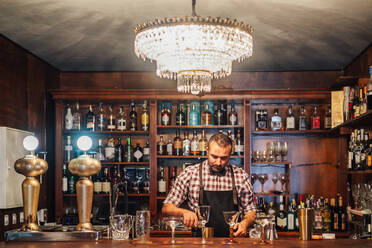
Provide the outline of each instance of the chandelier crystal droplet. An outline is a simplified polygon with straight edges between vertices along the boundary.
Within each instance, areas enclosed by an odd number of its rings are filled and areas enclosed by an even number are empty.
[[[177,90],[182,93],[201,94],[211,91],[211,80],[225,77],[230,75],[232,70],[232,62],[236,61],[240,62],[252,55],[253,42],[251,26],[247,25],[242,22],[225,18],[217,18],[194,16],[193,17],[156,19],[136,26],[135,31],[136,35],[135,40],[135,54],[144,60],[156,61],[157,65],[156,74],[162,78],[177,80]]]

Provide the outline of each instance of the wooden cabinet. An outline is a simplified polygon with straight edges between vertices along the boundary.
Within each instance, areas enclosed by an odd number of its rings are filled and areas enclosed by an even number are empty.
[[[62,217],[65,198],[75,196],[71,195],[63,197],[61,184],[62,176],[64,136],[68,134],[75,135],[86,134],[94,137],[123,136],[130,136],[145,143],[148,138],[150,145],[150,160],[148,164],[120,163],[121,166],[141,166],[150,168],[150,195],[139,195],[148,199],[149,208],[154,217],[160,212],[161,203],[165,196],[159,197],[157,193],[157,184],[159,167],[176,166],[180,168],[186,162],[196,162],[204,160],[205,156],[179,156],[157,155],[156,146],[160,135],[166,136],[165,141],[173,139],[176,130],[180,130],[181,134],[187,130],[191,136],[193,130],[197,130],[200,138],[200,131],[205,130],[208,138],[214,132],[240,129],[244,146],[244,154],[239,156],[232,156],[233,163],[240,165],[249,173],[264,165],[256,163],[251,163],[251,152],[262,146],[267,142],[273,140],[287,140],[289,145],[288,162],[269,164],[269,170],[278,167],[286,173],[290,173],[290,183],[286,186],[288,193],[298,192],[303,193],[312,193],[318,195],[335,195],[339,190],[336,185],[330,185],[327,177],[338,182],[337,169],[334,165],[338,163],[338,139],[328,130],[290,131],[256,131],[253,111],[264,104],[271,107],[278,106],[282,109],[281,113],[283,121],[286,116],[285,109],[291,104],[298,106],[302,104],[312,105],[317,104],[324,106],[330,101],[330,91],[285,90],[225,91],[217,91],[204,96],[181,95],[172,91],[122,90],[103,90],[99,91],[83,90],[70,91],[60,90],[53,90],[51,93],[55,102],[55,189],[56,217]],[[66,133],[63,129],[66,104],[78,101],[83,106],[100,103],[119,105],[124,104],[128,106],[132,99],[139,103],[147,99],[149,106],[150,126],[148,132],[138,131],[132,132],[124,131],[82,132],[70,131]],[[161,126],[159,105],[163,101],[170,101],[172,105],[172,113],[176,112],[177,103],[182,102],[188,104],[191,100],[200,101],[226,101],[228,107],[234,101],[238,114],[238,125],[188,126],[175,126],[175,115],[172,118],[170,126]],[[110,162],[102,166],[118,164]],[[313,180],[317,180],[315,186]]]

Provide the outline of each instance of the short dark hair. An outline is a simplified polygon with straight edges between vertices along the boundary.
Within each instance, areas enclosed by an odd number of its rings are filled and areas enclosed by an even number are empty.
[[[210,147],[210,144],[213,142],[217,143],[220,147],[225,147],[229,146],[232,147],[232,140],[226,135],[222,133],[217,133],[213,135],[212,135],[208,143],[208,147]]]

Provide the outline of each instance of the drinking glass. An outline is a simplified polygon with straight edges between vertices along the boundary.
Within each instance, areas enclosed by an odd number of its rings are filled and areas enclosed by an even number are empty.
[[[288,179],[288,175],[284,173],[282,173],[279,175],[279,179],[281,183],[281,190],[284,194],[284,185],[287,183]]]
[[[238,243],[234,238],[233,234],[234,230],[234,225],[238,222],[239,212],[235,211],[223,211],[223,213],[225,221],[229,226],[229,239],[222,242],[224,244],[234,244]]]
[[[133,216],[126,214],[124,215],[116,215],[110,216],[110,230],[112,235],[112,239],[115,240],[127,240],[129,237],[129,232],[132,227],[133,223]]]
[[[269,162],[275,161],[274,148],[275,144],[274,146],[274,142],[270,142],[268,143],[267,143],[268,159]]]
[[[274,144],[274,151],[273,149],[274,153],[275,161],[280,161],[280,158],[278,158],[280,154],[280,143],[278,142],[273,142]]]
[[[276,185],[279,179],[279,177],[278,173],[274,173],[273,172],[272,177],[271,179],[274,184],[274,190],[276,190]]]
[[[256,150],[252,152],[252,162],[258,162],[258,150],[257,152]]]
[[[198,224],[202,229],[202,239],[201,244],[207,244],[206,237],[205,225],[207,224],[209,220],[210,212],[211,207],[208,205],[202,205],[196,207],[195,211],[198,218]]]
[[[265,245],[269,243],[265,240],[265,228],[270,222],[269,220],[273,217],[269,216],[257,216],[255,220],[257,224],[259,224],[261,228],[260,239],[258,242],[254,242],[254,244],[259,245]]]
[[[263,174],[258,174],[258,179],[261,183],[262,189],[261,187],[261,192],[263,195],[264,191],[264,184],[268,179],[268,174],[266,173],[261,173]]]
[[[175,237],[175,230],[176,226],[181,225],[183,222],[183,218],[178,216],[171,216],[163,218],[163,220],[171,229],[172,238],[171,240],[171,244],[176,244]]]
[[[147,244],[152,243],[149,241],[150,237],[150,211],[146,210],[142,210],[140,211],[136,211],[135,231],[136,235],[136,242],[133,243],[142,243]]]
[[[280,160],[285,161],[287,161],[287,158],[286,157],[288,153],[288,142],[286,141],[282,141],[281,144],[281,157],[282,159]]]
[[[253,191],[253,186],[255,182],[256,182],[258,178],[257,174],[253,173],[251,175],[251,181],[252,189]]]

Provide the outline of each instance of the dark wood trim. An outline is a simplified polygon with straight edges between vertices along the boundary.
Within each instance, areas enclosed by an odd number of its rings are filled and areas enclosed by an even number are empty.
[[[57,218],[61,218],[63,214],[63,210],[61,206],[63,206],[62,188],[62,184],[61,179],[62,179],[63,157],[63,144],[62,133],[64,120],[63,116],[64,110],[64,106],[62,101],[56,101],[55,104],[55,183],[55,213],[56,221],[59,222]]]
[[[157,101],[155,100],[150,100],[149,117],[150,115],[150,133],[149,137],[150,149],[150,195],[149,206],[151,211],[151,215],[154,217],[157,213],[158,212],[157,207],[157,198],[156,200],[158,190],[157,188],[158,186],[158,182],[157,184],[158,179],[157,174],[158,176],[157,162],[156,155],[157,157],[156,147],[157,139],[156,141],[157,135],[157,131],[156,126],[158,122],[157,117]]]

